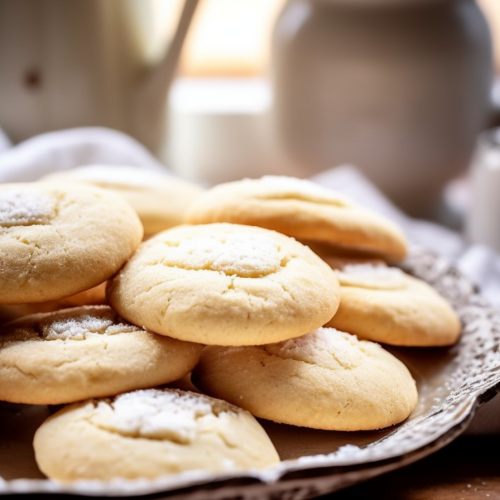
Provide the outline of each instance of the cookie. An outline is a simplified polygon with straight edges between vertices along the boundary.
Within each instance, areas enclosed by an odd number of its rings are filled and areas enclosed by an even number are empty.
[[[418,397],[415,383],[406,367],[397,359],[377,344],[367,341],[360,341],[354,336],[328,328],[321,328],[307,335],[272,345],[247,347],[206,347],[200,361],[192,375],[193,383],[204,392],[244,408],[257,417],[292,425],[326,430],[349,431],[373,430],[387,427],[405,420],[415,408]]]
[[[66,171],[54,173],[44,177],[42,181],[74,181],[101,187],[114,192],[127,200],[137,213],[144,227],[144,236],[147,237],[169,228],[183,223],[186,211],[191,204],[203,191],[201,187],[175,177],[137,168],[124,166],[116,167],[104,165],[90,165]]]
[[[106,281],[100,285],[71,296],[57,300],[34,303],[12,304],[0,304],[0,325],[32,314],[51,312],[66,308],[87,305],[102,305],[106,304],[106,298],[105,294],[106,286]]]
[[[300,240],[312,240],[376,253],[390,260],[400,260],[407,255],[407,244],[404,235],[393,223],[381,216],[358,206],[338,193],[322,187],[309,181],[286,177],[267,176],[256,180],[250,179],[218,185],[207,191],[196,200],[187,213],[186,222],[193,224],[224,222],[253,225],[272,229]]]
[[[191,370],[197,362],[203,346],[183,342],[154,334],[123,321],[108,306],[85,306],[51,313],[31,315],[3,326],[0,335],[0,400],[17,403],[36,404],[60,404],[78,401],[87,398],[114,395],[125,391],[156,386],[181,378]]]
[[[272,443],[256,420],[247,412],[221,401],[198,394],[170,389],[152,389],[128,393],[109,399],[96,399],[68,406],[47,419],[37,431],[34,438],[35,457],[41,471],[51,479],[62,481],[72,481],[84,479],[109,481],[114,478],[136,479],[141,478],[152,479],[189,470],[202,470],[215,473],[244,469],[260,469],[278,464],[279,457]]]
[[[332,245],[325,244],[308,240],[302,240],[301,242],[306,245],[323,260],[330,265],[333,269],[341,269],[347,265],[352,264],[362,264],[383,265],[386,263],[379,256],[366,252],[347,249]]]
[[[154,332],[183,340],[215,345],[250,345],[265,344],[298,336],[322,325],[332,317],[338,306],[338,284],[334,271],[307,247],[284,235],[261,228],[231,224],[210,224],[195,226],[183,226],[165,231],[143,243],[136,253],[110,283],[107,293],[109,304],[130,322],[147,328]]]
[[[102,305],[106,304],[106,288],[107,282],[104,282],[94,287],[74,295],[60,299],[59,302],[61,306],[70,307],[80,306],[87,305]]]
[[[136,249],[142,238],[142,226],[137,216],[127,202],[115,195],[95,187],[42,183],[6,184],[0,186],[0,303],[10,304],[17,303],[43,302],[69,296],[96,286],[115,274]]]
[[[4,324],[17,319],[33,314],[44,313],[56,311],[62,308],[61,304],[57,301],[47,301],[49,302],[17,304],[0,304],[0,324]]]
[[[419,279],[409,276],[399,269],[378,265],[364,264],[346,266],[336,272],[341,285],[341,302],[336,315],[326,325],[357,335],[361,338],[398,346],[448,346],[457,342],[461,331],[461,323],[457,315],[447,301],[434,290],[431,286]]]

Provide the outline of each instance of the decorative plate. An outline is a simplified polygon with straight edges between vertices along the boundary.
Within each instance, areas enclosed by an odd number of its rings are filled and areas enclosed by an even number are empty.
[[[444,259],[419,248],[414,248],[402,267],[408,272],[429,282],[453,304],[463,322],[463,334],[459,343],[451,348],[390,348],[392,352],[408,366],[417,382],[419,390],[419,404],[408,420],[397,426],[382,431],[349,433],[320,431],[262,422],[283,459],[280,465],[265,471],[252,471],[214,475],[203,472],[189,472],[152,481],[146,480],[101,482],[85,481],[64,485],[44,479],[35,464],[31,443],[35,430],[49,414],[49,409],[45,407],[0,403],[0,494],[55,493],[94,496],[135,496],[153,494],[155,498],[212,499],[226,498],[251,499],[268,498],[294,500],[309,498],[337,490],[413,462],[441,448],[464,431],[479,405],[493,397],[500,389],[500,316],[478,292],[471,283]]]

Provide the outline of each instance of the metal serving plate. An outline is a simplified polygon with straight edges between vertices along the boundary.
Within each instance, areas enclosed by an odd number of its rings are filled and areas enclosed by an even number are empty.
[[[92,496],[137,496],[154,494],[154,498],[213,499],[229,498],[248,499],[272,498],[303,499],[337,490],[413,462],[441,448],[464,431],[478,407],[496,394],[500,387],[500,316],[478,293],[474,286],[445,259],[414,247],[402,268],[430,283],[452,303],[463,321],[463,334],[459,343],[451,348],[390,348],[391,352],[407,364],[417,382],[420,396],[418,406],[407,421],[384,431],[347,433],[320,431],[262,422],[278,450],[283,461],[280,465],[265,471],[252,471],[214,475],[196,471],[154,480],[98,482],[85,481],[64,485],[44,479],[35,463],[31,444],[35,430],[50,413],[47,407],[0,403],[0,477],[0,494],[53,493]]]

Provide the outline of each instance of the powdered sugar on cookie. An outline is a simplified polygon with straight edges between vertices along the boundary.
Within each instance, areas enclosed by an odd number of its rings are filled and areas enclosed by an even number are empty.
[[[281,256],[277,246],[270,238],[251,232],[239,231],[233,234],[229,233],[220,237],[203,235],[184,239],[179,242],[178,246],[171,246],[164,263],[168,265],[186,269],[201,270],[209,270],[221,272],[227,275],[235,275],[241,277],[261,277],[278,271],[281,265]]]
[[[120,395],[110,402],[105,400],[98,402],[95,413],[92,417],[92,422],[101,428],[127,436],[154,439],[163,439],[185,444],[192,442],[195,438],[202,418],[218,418],[218,412],[214,404],[221,406],[221,402],[202,395],[174,390],[161,390],[152,389],[137,391]],[[229,405],[224,405],[229,410]]]
[[[61,340],[66,341],[81,341],[93,336],[113,335],[139,331],[143,329],[122,320],[109,306],[98,306],[88,307],[83,307],[55,312],[39,314],[32,317],[28,316],[27,320],[19,319],[6,329],[0,337],[0,343],[6,343],[34,339],[39,339],[45,341]]]
[[[0,226],[4,227],[21,226],[26,226],[38,224],[47,224],[55,215],[55,200],[46,194],[38,193],[34,191],[3,191],[0,197]]]
[[[264,348],[267,352],[280,358],[303,362],[334,370],[341,369],[350,369],[354,368],[360,364],[364,356],[362,351],[359,347],[359,341],[353,336],[336,330],[332,328],[320,328],[312,332],[303,336],[278,343],[265,346]]]
[[[97,335],[112,335],[137,331],[141,330],[136,326],[124,323],[117,323],[110,319],[103,317],[89,316],[81,316],[74,318],[67,318],[41,325],[44,336],[44,340],[84,340],[90,336]]]

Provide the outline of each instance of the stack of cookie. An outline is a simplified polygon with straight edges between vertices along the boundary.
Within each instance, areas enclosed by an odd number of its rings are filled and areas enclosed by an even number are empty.
[[[451,307],[428,285],[388,265],[406,256],[406,239],[392,223],[317,185],[296,179],[273,177],[220,185],[202,194],[197,188],[184,209],[175,208],[176,222],[165,222],[168,228],[139,244],[144,234],[137,213],[119,195],[119,180],[101,182],[95,170],[85,182],[53,180],[27,185],[0,186],[1,303],[6,315],[22,317],[3,325],[0,335],[0,400],[31,404],[70,404],[48,419],[35,435],[35,452],[41,471],[58,480],[153,477],[189,469],[221,470],[268,467],[280,461],[275,449],[254,416],[296,426],[345,431],[378,429],[399,423],[409,416],[417,402],[416,384],[404,364],[371,340],[398,346],[447,346],[457,341],[461,326]],[[156,387],[183,378],[192,371],[192,383],[205,394]],[[44,312],[24,316],[25,311],[35,308]],[[144,185],[133,189],[135,198]]]

